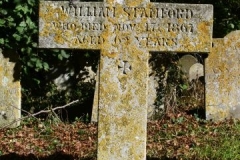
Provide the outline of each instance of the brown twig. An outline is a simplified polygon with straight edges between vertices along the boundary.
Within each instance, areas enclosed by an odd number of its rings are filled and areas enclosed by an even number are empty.
[[[34,117],[40,114],[44,113],[48,113],[52,112],[56,110],[65,108],[75,103],[79,102],[79,100],[74,100],[76,101],[73,101],[63,106],[59,106],[52,109],[46,110],[42,110],[36,113],[32,114],[24,110],[24,112],[28,113],[30,115],[20,118],[16,119],[8,124],[0,128],[1,129],[2,129],[6,128],[19,121],[23,121],[22,120],[30,117]]]

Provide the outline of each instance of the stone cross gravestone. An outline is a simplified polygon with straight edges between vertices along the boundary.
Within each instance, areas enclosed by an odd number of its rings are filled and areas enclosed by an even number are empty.
[[[14,121],[20,118],[21,118],[21,95],[20,76],[20,72],[19,59],[17,53],[16,53],[12,51],[2,51],[0,48],[0,128],[5,126],[10,127],[16,127],[20,124],[20,120],[15,123],[11,123]]]
[[[148,106],[147,111],[148,113],[147,116],[149,120],[153,114],[155,110],[155,101],[157,97],[157,93],[158,83],[155,75],[150,75],[152,71],[150,67],[149,69],[149,75],[151,76],[148,76],[148,92],[147,94],[148,98],[147,102]],[[99,84],[99,71],[98,69],[96,76],[95,80],[96,80],[94,96],[93,105],[92,107],[91,122],[97,122],[98,120],[98,102],[99,92],[98,88]]]
[[[236,118],[240,118],[240,31],[234,31],[229,34],[223,38],[215,39],[213,41],[213,47],[211,52],[205,62],[206,99],[206,118],[214,120],[222,120],[231,117]]]
[[[72,5],[65,1],[40,1],[39,34],[39,47],[46,48],[96,49],[101,51],[100,62],[99,98],[98,132],[98,159],[104,160],[107,159],[121,160],[134,159],[138,160],[142,159],[146,159],[147,108],[148,76],[148,56],[149,51],[201,52],[210,52],[212,37],[213,9],[212,5],[175,4],[151,3],[147,0],[137,0],[133,1],[121,0],[106,0],[103,2],[76,2]]]

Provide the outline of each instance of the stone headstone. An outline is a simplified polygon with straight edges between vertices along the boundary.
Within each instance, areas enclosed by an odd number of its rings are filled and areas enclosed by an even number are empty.
[[[147,93],[148,99],[148,104],[147,113],[148,113],[147,117],[150,119],[152,116],[155,110],[155,101],[157,97],[157,93],[158,83],[155,75],[151,75],[152,69],[149,68],[149,72],[150,72],[148,79],[148,95]],[[98,88],[99,84],[99,73],[98,71],[95,80],[96,80],[94,96],[94,100],[92,109],[91,122],[97,122],[98,120],[98,102],[99,92]]]
[[[204,68],[203,64],[199,63],[196,63],[192,65],[189,70],[189,81],[192,82],[190,81],[195,80],[199,78],[204,76]]]
[[[234,31],[229,34],[225,37],[221,39],[213,39],[213,47],[211,52],[208,57],[205,61],[205,70],[206,92],[206,119],[221,120],[231,117],[236,118],[240,118],[240,31]]]
[[[0,48],[0,128],[5,126],[10,127],[15,127],[19,126],[20,122],[21,121],[17,121],[17,122],[12,124],[12,122],[20,118],[21,118],[21,96],[20,75],[20,71],[19,60],[18,56],[15,52],[11,51],[2,51]]]
[[[199,63],[198,62],[197,58],[191,55],[185,55],[183,56],[179,59],[178,63],[181,68],[181,70],[183,73],[184,74],[189,78],[189,71],[192,65],[197,64],[195,63]]]
[[[39,47],[46,48],[66,48],[97,49],[101,51],[99,70],[100,69],[98,106],[99,110],[98,117],[98,159],[102,160],[109,159],[120,160],[135,159],[140,160],[146,159],[147,108],[148,78],[148,65],[149,51],[200,52],[209,52],[211,47],[212,35],[213,11],[213,7],[209,5],[151,3],[147,0],[125,1],[127,0],[106,0],[103,2],[82,2],[76,1],[71,5],[65,1],[40,1],[39,36]]]

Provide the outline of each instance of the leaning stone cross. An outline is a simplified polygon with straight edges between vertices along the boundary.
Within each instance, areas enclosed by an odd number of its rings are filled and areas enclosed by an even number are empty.
[[[147,0],[106,0],[103,2],[74,2],[74,4],[70,4],[66,1],[40,1],[39,36],[39,47],[44,48],[64,48],[101,50],[100,65],[99,98],[98,133],[98,153],[97,155],[99,160],[141,160],[146,159],[147,108],[148,74],[148,57],[149,51],[200,52],[209,52],[211,45],[211,39],[213,15],[213,9],[211,5],[203,5],[152,3]]]

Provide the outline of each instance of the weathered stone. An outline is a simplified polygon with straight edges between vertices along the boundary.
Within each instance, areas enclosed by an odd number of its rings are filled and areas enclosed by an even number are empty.
[[[10,127],[17,127],[20,123],[20,121],[19,121],[15,123],[11,124],[14,120],[21,118],[21,97],[20,76],[20,69],[18,56],[15,52],[11,51],[5,52],[7,51],[2,51],[0,48],[0,81],[1,79],[0,86],[0,128],[5,126]]]
[[[206,92],[206,118],[216,120],[222,120],[226,118],[233,117],[240,118],[240,111],[239,113],[240,107],[240,30],[232,32],[222,39],[214,39],[213,43],[213,47],[211,52],[208,57],[205,61],[205,70]]]
[[[181,70],[189,79],[189,71],[192,65],[196,64],[194,63],[198,63],[198,62],[197,58],[191,55],[186,55],[182,56],[179,60],[178,63],[181,68]]]
[[[152,66],[150,64],[149,69],[148,86],[148,94],[147,96],[148,100],[147,98],[148,106],[147,110],[148,116],[147,114],[148,119],[151,119],[154,114],[156,109],[156,105],[155,102],[156,104],[157,94],[157,89],[159,88],[159,84],[158,83],[159,77],[157,77],[153,70]]]
[[[111,56],[115,56],[114,51],[116,47],[106,47],[111,41],[111,46],[117,46],[130,40],[132,40],[138,48],[145,48],[149,51],[164,51],[187,52],[209,52],[212,39],[210,36],[212,34],[213,14],[213,7],[210,5],[206,5],[163,3],[151,3],[146,0],[145,4],[143,0],[133,1],[106,0],[106,3],[98,2],[75,2],[74,6],[69,6],[69,2],[59,1],[44,1],[40,2],[39,35],[39,47],[48,48],[74,48],[91,49],[112,50],[110,57]],[[130,36],[129,33],[135,33]]]
[[[192,65],[189,70],[189,81],[192,82],[190,81],[195,80],[199,78],[204,76],[204,69],[203,64],[199,63],[196,63]]]
[[[152,116],[155,110],[155,102],[157,97],[157,93],[158,83],[156,79],[157,77],[153,74],[151,74],[153,75],[149,74],[148,81],[148,92],[147,96],[148,100],[148,106],[147,111],[148,115],[147,116],[149,120]],[[92,110],[91,121],[93,122],[97,122],[98,120],[98,102],[99,92],[98,88],[99,84],[99,72],[97,72],[96,79],[95,77],[96,82],[95,86],[94,99]],[[152,71],[151,67],[150,66],[149,71],[151,73]]]
[[[107,159],[122,160],[135,159],[137,160],[146,159],[147,108],[148,74],[148,65],[149,51],[201,52],[210,52],[212,38],[213,8],[211,5],[207,5],[150,3],[149,0],[138,0],[134,1],[118,0],[105,0],[105,2],[76,2],[71,7],[67,1],[40,1],[39,35],[39,47],[48,48],[68,48],[99,49],[101,53],[99,69],[100,70],[98,106],[99,110],[98,119],[98,159],[103,160]]]

